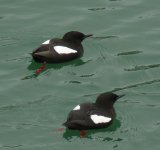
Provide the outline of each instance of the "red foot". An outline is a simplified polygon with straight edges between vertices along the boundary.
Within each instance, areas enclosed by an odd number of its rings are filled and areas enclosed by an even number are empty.
[[[46,66],[46,62],[44,62],[42,66],[36,70],[35,74],[37,75],[41,73],[43,71]]]
[[[80,132],[80,138],[82,138],[86,136],[86,132],[82,130]]]

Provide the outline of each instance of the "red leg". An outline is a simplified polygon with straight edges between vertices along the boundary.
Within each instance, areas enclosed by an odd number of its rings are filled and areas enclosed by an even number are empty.
[[[46,62],[44,62],[42,66],[36,70],[35,75],[37,75],[41,73],[44,69],[46,66]]]
[[[81,130],[80,133],[80,138],[82,138],[86,136],[86,131]]]
[[[47,63],[45,61],[42,66],[36,70],[36,72],[32,75],[27,76],[23,78],[22,79],[22,80],[34,78],[38,76],[45,68]]]

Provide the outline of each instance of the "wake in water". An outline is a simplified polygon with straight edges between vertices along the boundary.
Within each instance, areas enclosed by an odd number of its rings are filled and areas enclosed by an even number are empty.
[[[160,79],[153,79],[155,80],[147,81],[143,82],[131,85],[126,86],[124,87],[116,88],[110,91],[107,92],[115,92],[120,91],[131,88],[145,86],[146,85],[150,85],[155,83],[159,83],[160,81]],[[86,97],[101,94],[99,93],[92,93],[94,94],[83,95]],[[156,94],[158,94],[157,92]]]

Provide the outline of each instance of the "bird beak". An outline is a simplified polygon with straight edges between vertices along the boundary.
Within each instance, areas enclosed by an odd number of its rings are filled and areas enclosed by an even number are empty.
[[[84,38],[87,38],[91,36],[93,36],[93,34],[88,34],[84,36],[86,37]]]

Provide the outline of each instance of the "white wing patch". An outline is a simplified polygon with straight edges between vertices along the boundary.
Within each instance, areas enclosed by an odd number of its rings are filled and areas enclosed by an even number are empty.
[[[111,118],[103,116],[93,115],[90,116],[90,117],[95,124],[103,123],[107,123],[107,122],[111,121]]]
[[[80,105],[78,105],[72,110],[80,110]]]
[[[73,49],[63,46],[54,46],[55,51],[59,54],[66,54],[77,53],[77,51]]]
[[[41,44],[45,44],[43,45],[48,44],[50,43],[50,40],[48,40],[43,43]]]

